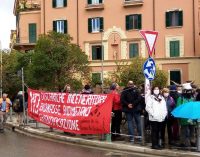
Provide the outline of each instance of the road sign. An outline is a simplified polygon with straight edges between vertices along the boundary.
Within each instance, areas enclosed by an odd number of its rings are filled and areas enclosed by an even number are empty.
[[[155,62],[152,58],[148,58],[144,64],[143,68],[143,72],[145,76],[148,80],[154,80],[156,73],[156,67]]]
[[[158,32],[154,31],[149,31],[141,30],[140,33],[144,39],[146,43],[148,50],[150,56],[152,56],[153,51],[154,51],[156,40],[157,40]]]

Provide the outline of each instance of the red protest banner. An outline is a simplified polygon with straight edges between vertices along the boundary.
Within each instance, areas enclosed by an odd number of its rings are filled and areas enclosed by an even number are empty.
[[[91,94],[77,94],[57,93],[47,92],[28,89],[28,112],[29,116],[36,120],[53,128],[59,129],[64,131],[73,133],[78,134],[101,134],[110,133],[110,122],[111,118],[112,100],[113,99],[111,94],[97,94],[99,95]]]

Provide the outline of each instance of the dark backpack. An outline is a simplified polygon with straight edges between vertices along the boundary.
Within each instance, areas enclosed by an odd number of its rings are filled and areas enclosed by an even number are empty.
[[[20,99],[15,99],[15,100],[12,107],[14,111],[15,112],[19,111],[20,107]]]

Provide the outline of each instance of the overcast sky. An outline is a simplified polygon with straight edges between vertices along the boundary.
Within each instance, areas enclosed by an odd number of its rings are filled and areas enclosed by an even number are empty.
[[[11,29],[15,29],[16,28],[15,25],[15,15],[14,17],[13,12],[14,0],[0,0],[0,40],[2,45],[2,49],[9,48],[10,39],[10,35]]]

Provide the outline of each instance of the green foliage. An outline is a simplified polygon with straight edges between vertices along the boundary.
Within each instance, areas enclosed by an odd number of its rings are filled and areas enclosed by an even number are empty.
[[[122,86],[126,86],[127,82],[130,80],[132,80],[133,81],[135,85],[140,86],[145,83],[144,82],[145,78],[143,72],[143,65],[145,61],[145,59],[141,58],[133,58],[131,61],[130,65],[127,64],[127,62],[123,61],[121,63],[117,63],[116,69],[111,75],[112,78],[115,78],[116,82],[117,82]],[[167,75],[164,71],[160,70],[157,67],[155,80],[152,81],[153,85],[157,85],[160,87],[165,87],[167,84]]]
[[[3,88],[2,86],[4,92],[9,94],[9,97],[14,97],[18,91],[22,89],[21,78],[17,73],[18,69],[18,60],[21,56],[23,54],[19,53],[14,52],[16,51],[10,52],[4,52],[3,50],[2,55],[2,78],[3,78],[2,82]]]
[[[26,66],[27,72],[26,70],[27,78],[28,82],[31,87],[37,88],[45,88],[46,90],[57,91],[61,91],[66,83],[73,85],[74,81],[79,84],[80,80],[85,78],[86,75],[87,77],[89,72],[88,63],[88,58],[86,54],[76,45],[71,43],[72,38],[68,35],[63,34],[54,32],[50,32],[46,35],[41,35],[36,44],[34,52],[27,55],[23,56],[22,60],[29,63],[28,65],[22,64]],[[27,57],[31,58],[31,64],[27,59]],[[79,85],[75,87],[77,88],[79,86]]]

